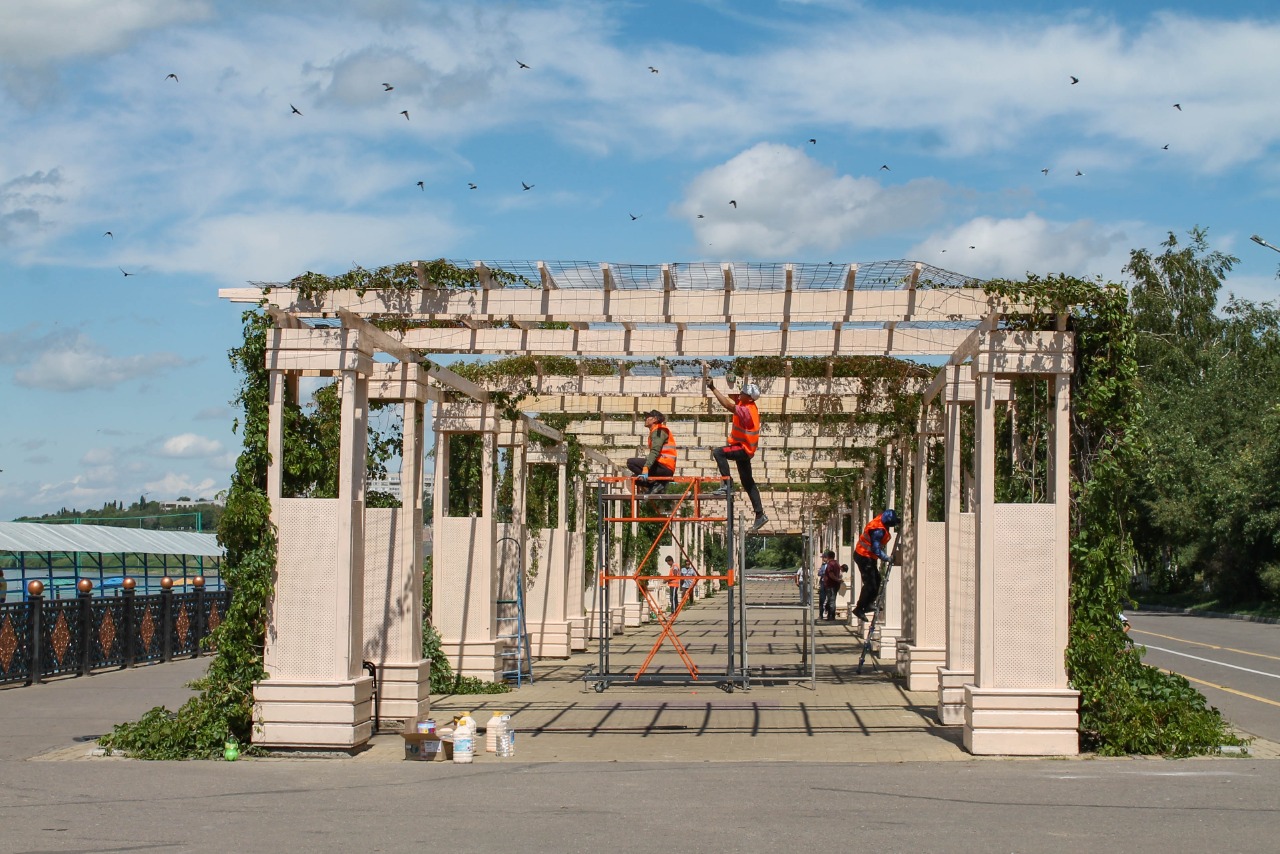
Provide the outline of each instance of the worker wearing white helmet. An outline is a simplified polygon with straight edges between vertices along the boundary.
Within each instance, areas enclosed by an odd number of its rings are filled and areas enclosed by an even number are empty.
[[[747,492],[755,514],[755,520],[748,530],[755,531],[767,524],[768,518],[764,513],[759,491],[752,474],[751,460],[757,451],[761,422],[756,401],[760,395],[760,388],[754,383],[745,384],[733,399],[715,387],[713,379],[707,378],[707,387],[724,407],[733,413],[731,429],[727,444],[723,447],[714,449],[712,453],[722,478],[729,478],[728,460],[732,460],[736,463],[742,488]],[[729,483],[726,479],[725,485],[711,495],[728,495]]]

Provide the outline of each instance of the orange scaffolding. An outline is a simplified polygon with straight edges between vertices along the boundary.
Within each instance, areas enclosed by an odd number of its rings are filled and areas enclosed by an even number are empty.
[[[715,682],[730,691],[735,687],[748,687],[742,643],[736,636],[742,631],[741,616],[735,608],[736,586],[733,499],[732,481],[716,477],[672,477],[651,479],[669,490],[670,484],[679,487],[676,491],[645,493],[636,491],[637,477],[603,477],[597,484],[598,528],[595,603],[599,645],[598,665],[583,677],[600,693],[611,683],[628,682],[633,684]],[[698,667],[676,631],[675,623],[692,596],[698,582],[724,581],[727,589],[727,658],[722,672]],[[612,659],[611,581],[633,582],[649,611],[658,620],[661,631],[641,666],[633,670],[615,670]],[[693,523],[700,532],[703,525],[725,525],[725,566],[722,572],[710,572],[707,567],[698,567],[673,529],[673,522]],[[662,522],[662,527],[630,574],[610,567],[616,524]],[[640,571],[668,535],[681,553],[682,563],[695,566],[695,575],[642,575]],[[649,588],[649,582],[671,582],[692,580],[694,584],[684,589],[675,608],[668,615]],[[649,667],[664,642],[669,642],[685,667],[686,673],[649,673]],[[726,493],[709,495],[702,490],[709,485],[728,487]],[[690,508],[690,515],[680,515],[684,508]],[[723,505],[723,513],[713,510]]]

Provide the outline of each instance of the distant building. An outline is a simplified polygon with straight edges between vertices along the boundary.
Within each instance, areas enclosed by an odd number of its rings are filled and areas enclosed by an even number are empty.
[[[161,509],[168,510],[187,509],[202,506],[225,506],[225,499],[221,498],[207,499],[202,498],[194,500],[180,500],[163,502],[159,502]]]
[[[371,492],[375,491],[387,493],[398,499],[402,499],[402,485],[400,473],[393,473],[384,479],[369,478],[366,482],[366,491]],[[424,475],[424,495],[429,497],[432,493],[434,484],[434,471],[426,471]]]

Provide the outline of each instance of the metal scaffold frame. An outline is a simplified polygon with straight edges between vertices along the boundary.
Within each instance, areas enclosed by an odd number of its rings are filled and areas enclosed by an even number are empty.
[[[743,671],[746,675],[748,689],[752,680],[758,683],[808,680],[811,689],[816,689],[816,629],[814,620],[813,581],[811,573],[813,542],[811,536],[804,534],[805,557],[798,573],[754,573],[747,570],[745,553],[746,541],[745,536],[739,545],[739,610],[740,645]],[[761,665],[759,674],[752,677],[748,639],[748,612],[753,610],[762,611],[796,611],[800,613],[801,644],[801,658],[797,670],[789,674],[782,672],[782,667]],[[792,603],[759,600],[754,602],[748,592],[758,584],[795,586],[798,598]]]
[[[735,595],[737,580],[734,560],[738,553],[734,538],[733,491],[730,481],[728,494],[714,497],[703,493],[703,486],[724,484],[719,477],[676,477],[655,479],[681,487],[679,492],[640,495],[635,490],[635,477],[604,477],[596,484],[598,517],[597,568],[594,590],[594,605],[598,636],[598,664],[582,677],[587,682],[594,682],[596,692],[603,692],[608,685],[623,682],[634,684],[687,684],[713,682],[726,690],[749,687],[739,639],[734,636],[742,630]],[[724,572],[714,573],[703,566],[695,576],[678,576],[695,584],[685,589],[674,612],[666,614],[647,585],[652,581],[669,582],[674,576],[640,575],[638,567],[643,566],[672,528],[673,522],[707,525],[725,524],[726,543]],[[699,669],[673,627],[699,582],[726,582],[726,657],[723,671]],[[633,582],[662,628],[646,659],[635,672],[615,670],[612,658],[611,593],[610,582]],[[663,527],[636,566],[637,570],[629,574],[610,572],[614,525],[641,522],[663,522]],[[664,642],[669,641],[687,670],[686,674],[646,672]],[[658,502],[670,502],[670,510],[663,515],[654,515],[651,508]],[[716,504],[726,502],[723,516],[704,510],[706,503]],[[672,538],[686,560],[690,559],[686,548],[672,532]],[[682,506],[691,506],[692,516],[679,516]]]

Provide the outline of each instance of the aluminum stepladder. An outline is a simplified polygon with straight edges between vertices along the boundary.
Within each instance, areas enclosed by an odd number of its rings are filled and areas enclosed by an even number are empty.
[[[500,653],[505,663],[514,659],[513,666],[503,668],[502,675],[503,680],[514,679],[518,688],[527,680],[532,684],[534,680],[533,676],[525,616],[524,586],[525,576],[523,546],[514,537],[502,537],[497,542],[508,541],[516,543],[520,556],[519,574],[515,582],[515,599],[498,599],[496,605],[515,605],[515,615],[497,616],[498,629],[497,640],[515,640],[514,647],[505,649]]]
[[[893,566],[891,553],[891,559],[885,562],[885,568],[883,574],[880,578],[880,586],[874,604],[874,610],[870,621],[868,622],[859,660],[855,673],[860,675],[865,661],[868,655],[875,659],[877,667],[879,666],[879,659],[872,650],[872,645],[875,638],[875,633],[879,623],[879,619],[885,608],[888,585]]]

